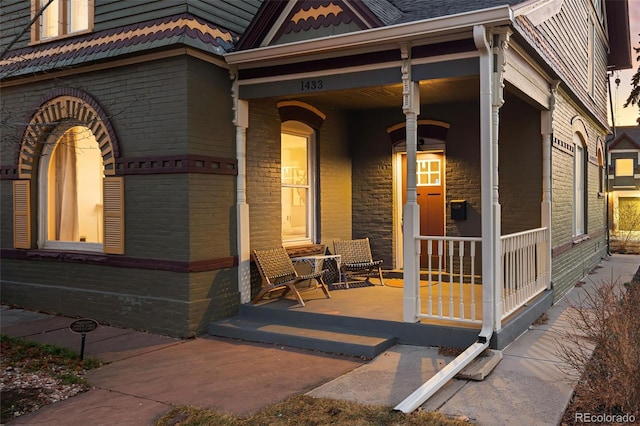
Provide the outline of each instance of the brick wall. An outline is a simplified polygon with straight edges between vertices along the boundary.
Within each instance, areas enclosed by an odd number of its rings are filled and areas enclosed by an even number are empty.
[[[369,238],[373,257],[379,259],[383,259],[385,267],[392,267],[394,254],[393,227],[393,214],[394,210],[393,185],[392,145],[386,129],[391,126],[405,120],[399,108],[395,110],[383,110],[355,112],[349,116],[349,135],[353,165],[352,196],[353,238]]]
[[[229,80],[227,71],[191,58],[181,57],[66,77],[61,81],[45,81],[3,89],[3,117],[8,110],[17,123],[27,123],[45,94],[63,85],[84,90],[104,108],[118,138],[121,158],[134,158],[193,154],[235,158],[235,129],[231,123]],[[66,261],[2,259],[2,302],[74,316],[90,316],[98,321],[173,335],[186,336],[204,332],[208,321],[233,314],[239,302],[235,268],[193,273],[106,266]],[[235,177],[231,175],[195,174],[177,174],[125,175],[125,257],[155,259],[160,266],[164,260],[186,262],[230,257],[235,254]],[[3,248],[12,248],[12,197],[11,180],[2,180],[1,225]],[[20,128],[3,134],[2,164],[14,164],[21,134]],[[37,213],[34,202],[32,231],[37,232],[36,221]]]
[[[352,235],[352,168],[349,150],[348,130],[349,122],[344,112],[324,107],[317,107],[328,115],[320,132],[319,161],[320,167],[320,242],[333,250],[332,244],[334,239],[350,239]]]
[[[590,238],[580,241],[573,237],[574,206],[574,159],[573,154],[554,145],[552,153],[552,245],[554,252],[552,263],[552,279],[554,286],[556,300],[572,288],[578,281],[582,280],[607,252],[605,224],[605,199],[598,196],[599,165],[589,162],[587,168],[587,191],[585,196],[587,203],[586,232]],[[553,130],[555,139],[569,144],[573,143],[573,124],[578,118],[586,125],[587,156],[592,157],[596,155],[598,138],[605,140],[604,131],[597,126],[587,117],[581,114],[563,92],[559,91],[554,114]]]

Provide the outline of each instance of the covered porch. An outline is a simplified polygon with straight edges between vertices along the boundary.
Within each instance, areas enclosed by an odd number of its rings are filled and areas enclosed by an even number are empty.
[[[432,254],[436,264],[451,265],[447,270],[433,267],[421,269],[418,294],[419,322],[405,322],[403,308],[406,286],[402,271],[384,271],[384,285],[380,286],[377,278],[357,282],[348,288],[337,282],[330,285],[332,298],[326,298],[320,289],[310,289],[304,282],[298,286],[306,305],[301,307],[293,296],[282,298],[278,293],[258,305],[248,304],[242,305],[238,316],[211,324],[210,334],[362,356],[374,356],[393,344],[400,343],[414,345],[465,348],[476,340],[483,322],[483,277],[475,272],[475,257],[480,255],[479,238],[430,237],[417,237],[436,249]],[[493,291],[500,295],[496,307],[500,310],[497,319],[498,329],[492,336],[491,347],[502,349],[518,336],[552,304],[552,293],[549,289],[549,272],[543,259],[548,241],[548,231],[544,228],[503,236],[501,267],[504,272],[502,280],[493,286]]]
[[[383,321],[440,330],[435,333],[413,330],[428,345],[465,346],[479,339],[500,348],[534,321],[542,311],[530,308],[551,293],[550,192],[551,114],[554,84],[534,67],[524,51],[509,43],[509,10],[488,9],[485,24],[475,23],[476,14],[457,18],[465,21],[464,31],[433,33],[435,21],[394,29],[394,42],[387,41],[388,29],[372,30],[366,41],[350,34],[288,45],[266,47],[229,54],[226,59],[232,65],[238,166],[237,206],[240,307],[241,314],[257,309],[272,310],[276,306],[288,316],[323,308],[339,317],[336,327],[353,317],[373,321],[382,313],[395,316]],[[295,207],[308,206],[305,215],[308,242],[330,245],[332,240],[370,237],[375,258],[383,258],[387,268],[402,269],[403,288],[373,287],[353,290],[353,299],[344,298],[344,309],[339,308],[338,296],[322,301],[311,300],[305,308],[289,307],[287,299],[256,307],[249,304],[256,283],[251,264],[251,249],[285,245],[285,195],[296,188]],[[304,123],[304,129],[290,127],[287,131],[303,133],[307,141],[308,162],[301,183],[285,182],[285,157],[281,153],[285,123],[292,121]],[[441,186],[438,233],[423,226],[421,212],[427,211],[419,195],[435,186]],[[418,181],[419,151],[444,155],[435,180]],[[445,139],[428,136],[422,141],[419,116],[451,129]],[[452,201],[461,197],[470,203],[469,217],[461,222],[448,215]],[[392,146],[389,132],[398,129],[402,122],[403,142]],[[359,292],[381,300],[360,302]],[[368,307],[357,316],[350,316],[360,305]],[[464,339],[447,340],[459,330]],[[342,59],[350,66],[338,68]],[[323,52],[310,55],[316,47]],[[352,293],[341,289],[335,294]]]

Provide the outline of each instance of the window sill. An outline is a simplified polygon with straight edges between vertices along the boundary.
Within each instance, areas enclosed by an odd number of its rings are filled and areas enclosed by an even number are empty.
[[[574,246],[579,244],[590,239],[589,235],[585,234],[581,235],[580,235],[573,238],[572,243]]]
[[[43,44],[50,43],[78,36],[80,35],[89,34],[93,32],[93,28],[90,28],[85,30],[81,30],[74,32],[60,35],[41,39],[33,40],[29,41],[29,46],[37,46]]]

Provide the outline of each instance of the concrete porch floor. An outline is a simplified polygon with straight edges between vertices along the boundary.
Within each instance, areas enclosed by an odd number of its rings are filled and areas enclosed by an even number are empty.
[[[465,348],[477,340],[482,320],[482,284],[462,284],[462,297],[459,283],[442,282],[442,318],[422,318],[416,322],[403,322],[404,291],[402,278],[387,277],[382,287],[377,278],[371,278],[370,284],[351,284],[347,290],[342,284],[330,286],[330,299],[318,288],[309,288],[308,282],[297,286],[306,305],[301,307],[291,293],[281,298],[282,291],[273,292],[268,299],[263,299],[257,304],[249,303],[240,305],[238,315],[211,323],[208,330],[210,335],[235,338],[266,343],[274,343],[323,351],[369,357],[374,356],[394,344]],[[547,290],[524,307],[515,312],[502,322],[502,329],[492,337],[491,348],[502,349],[525,330],[552,304],[552,292]],[[439,301],[437,295],[438,283],[423,280],[420,287],[421,313],[428,313],[428,306],[431,302],[432,314],[438,313]],[[459,315],[461,296],[465,301],[465,319],[471,319],[471,293],[473,289],[476,322],[464,322],[449,319],[449,310],[452,305],[454,318]],[[429,290],[433,296],[429,302]]]
[[[303,285],[299,286],[299,291],[305,303],[304,307],[297,304],[294,297],[290,294],[283,298],[276,293],[273,299],[257,303],[259,307],[297,312],[301,311],[320,314],[381,320],[397,322],[403,322],[403,299],[404,295],[403,280],[399,278],[385,278],[385,285],[380,287],[378,279],[374,278],[370,282],[374,286],[367,286],[363,283],[350,284],[350,288],[346,289],[343,284],[337,284],[330,285],[331,299],[326,298],[320,289],[308,289]],[[434,318],[422,318],[419,323],[445,325],[476,329],[480,329],[482,317],[482,284],[463,284],[463,296],[466,301],[470,301],[472,287],[474,291],[475,309],[475,318],[479,321],[475,324]],[[454,317],[459,315],[460,294],[459,283],[454,283],[451,292],[448,282],[442,284],[442,312],[445,317],[449,316],[449,306],[452,298]],[[421,301],[421,311],[427,314],[429,301],[429,286],[427,281],[421,281],[420,293]],[[432,296],[431,301],[433,314],[438,313],[437,282],[433,282],[431,286]],[[471,318],[471,307],[469,302],[465,302],[465,319]]]

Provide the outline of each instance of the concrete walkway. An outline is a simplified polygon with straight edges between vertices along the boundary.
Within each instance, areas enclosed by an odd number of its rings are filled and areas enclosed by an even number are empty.
[[[17,425],[151,425],[174,406],[186,404],[246,416],[294,394],[307,393],[313,396],[352,400],[370,404],[396,405],[453,358],[439,354],[437,349],[402,345],[395,346],[369,362],[358,359],[284,347],[208,337],[180,340],[115,327],[101,326],[87,335],[86,356],[96,357],[110,364],[89,372],[88,380],[93,390],[43,408],[34,413],[21,417],[10,423]],[[483,382],[453,379],[424,404],[424,410],[438,410],[451,416],[464,416],[481,425],[510,425],[515,424],[558,425],[573,391],[573,385],[562,371],[563,362],[557,354],[557,340],[566,328],[569,303],[600,282],[613,280],[629,281],[640,265],[640,255],[615,255],[605,260],[585,280],[585,285],[575,289],[548,311],[548,322],[533,326],[503,351],[503,359]],[[79,351],[81,337],[68,329],[71,319],[2,306],[1,315],[2,333],[45,343],[51,343]]]

